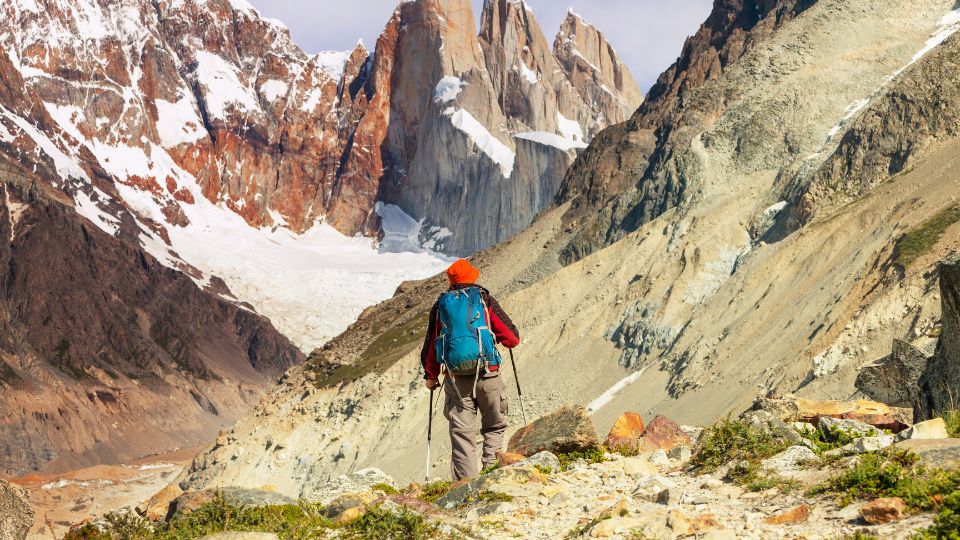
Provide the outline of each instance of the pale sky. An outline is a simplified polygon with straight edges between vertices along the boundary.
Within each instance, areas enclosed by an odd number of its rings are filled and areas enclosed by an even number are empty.
[[[663,70],[677,58],[686,37],[694,33],[710,12],[712,0],[525,0],[535,14],[551,46],[568,7],[572,8],[604,33],[632,72],[645,93]],[[279,19],[289,28],[294,40],[308,53],[330,50],[350,50],[360,38],[372,50],[378,36],[391,15],[399,0],[249,0],[265,16]],[[478,17],[484,0],[473,0],[475,13]]]

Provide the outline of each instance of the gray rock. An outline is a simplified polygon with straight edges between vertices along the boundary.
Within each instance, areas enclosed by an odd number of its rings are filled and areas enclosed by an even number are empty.
[[[896,448],[911,451],[918,455],[923,463],[929,467],[950,470],[960,470],[960,439],[952,438],[948,439],[918,439],[902,441],[896,444]]]
[[[802,444],[804,438],[797,431],[773,413],[765,410],[753,410],[745,413],[740,417],[743,421],[755,429],[776,435],[783,438],[795,444]]]
[[[930,357],[909,343],[894,339],[891,354],[875,363],[862,368],[855,382],[856,387],[872,399],[893,406],[911,408],[918,404],[920,393],[919,381],[925,370]]]
[[[560,471],[560,460],[556,455],[548,451],[542,451],[524,460],[507,467],[535,467],[537,466],[550,469],[553,471]]]
[[[505,467],[493,471],[485,475],[476,478],[466,484],[454,489],[439,499],[436,504],[441,508],[450,509],[468,502],[473,497],[486,490],[504,493],[514,491],[514,488],[534,482],[544,482],[547,478],[534,467]]]
[[[337,478],[320,486],[306,485],[301,492],[301,498],[314,502],[318,502],[326,505],[344,493],[358,493],[368,491],[375,485],[381,483],[391,485],[395,484],[393,478],[377,468],[366,468]]]
[[[892,435],[880,435],[871,437],[861,437],[856,439],[850,444],[845,446],[843,449],[851,453],[865,453],[878,451],[893,445],[896,441],[896,436]]]
[[[692,457],[692,452],[690,448],[683,446],[673,448],[669,451],[668,456],[671,460],[675,460],[684,463],[688,462]]]
[[[34,512],[29,503],[29,492],[21,487],[0,479],[0,540],[24,540],[33,524]]]
[[[820,428],[825,432],[830,433],[842,432],[855,437],[873,437],[882,434],[878,429],[868,424],[854,420],[846,419],[838,419],[827,417],[821,417],[819,421]]]
[[[804,446],[793,446],[784,451],[761,462],[762,467],[772,472],[782,476],[789,476],[802,470],[807,463],[818,460],[817,455],[811,450]]]

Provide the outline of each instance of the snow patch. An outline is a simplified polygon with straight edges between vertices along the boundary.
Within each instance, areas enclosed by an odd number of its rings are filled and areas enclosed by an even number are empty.
[[[522,76],[529,84],[534,85],[538,83],[540,78],[539,74],[530,68],[521,60],[519,67],[520,72]]]
[[[315,58],[318,66],[326,72],[333,79],[339,81],[343,76],[346,64],[351,54],[349,51],[323,51],[316,54]]]
[[[771,206],[764,210],[763,215],[766,217],[774,217],[777,215],[787,206],[788,202],[786,201],[780,201],[775,204]]]
[[[240,82],[236,68],[222,58],[206,51],[201,50],[196,52],[196,57],[198,64],[196,71],[197,81],[207,89],[204,96],[208,113],[215,118],[225,119],[228,106],[249,110],[258,108],[256,99],[249,92],[246,86]]]
[[[23,118],[0,105],[0,114],[14,124],[25,134],[32,139],[39,149],[52,159],[58,175],[65,180],[75,178],[90,181],[86,173],[75,160],[66,154],[43,133]]]
[[[536,131],[538,132],[523,132],[515,134],[515,138],[529,140],[540,144],[557,148],[564,151],[569,151],[575,149],[582,149],[588,146],[585,142],[577,141],[552,133]]]
[[[267,101],[272,102],[287,94],[289,86],[283,81],[271,79],[261,85],[260,90]]]
[[[490,133],[487,129],[468,112],[463,109],[448,109],[443,112],[450,118],[454,127],[467,135],[478,148],[493,161],[499,165],[504,178],[510,178],[515,163],[515,152]],[[446,113],[452,110],[450,114]]]
[[[578,121],[569,119],[567,118],[559,112],[557,112],[558,129],[565,138],[575,141],[585,141],[584,133],[580,124]]]
[[[115,235],[119,229],[119,220],[103,211],[91,198],[88,194],[79,190],[73,196],[77,213],[111,236]],[[97,194],[99,198],[109,200],[109,196],[94,186],[93,191]]]
[[[166,148],[172,148],[180,145],[194,142],[206,136],[206,131],[203,127],[203,123],[195,109],[191,99],[184,97],[175,103],[159,99],[154,102],[158,112],[158,119],[156,125],[161,144]]]
[[[457,99],[463,87],[468,85],[459,78],[454,76],[444,76],[436,85],[433,99],[435,103],[442,104],[448,103]]]
[[[955,9],[944,16],[939,22],[938,28],[930,37],[923,48],[915,54],[910,63],[904,69],[919,60],[929,52],[941,44],[960,29],[960,9]]]
[[[630,385],[640,379],[646,370],[646,367],[641,369],[628,375],[616,383],[610,388],[587,405],[587,409],[590,414],[593,414],[613,400],[613,398]]]

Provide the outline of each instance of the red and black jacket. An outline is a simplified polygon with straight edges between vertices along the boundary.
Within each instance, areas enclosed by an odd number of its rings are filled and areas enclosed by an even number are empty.
[[[491,320],[487,322],[498,343],[512,349],[520,343],[519,331],[497,301],[492,297],[487,289],[474,284],[457,284],[450,288],[456,290],[471,287],[478,287],[481,291],[481,295],[488,308]],[[436,359],[435,342],[441,330],[441,325],[438,312],[438,303],[435,302],[430,312],[427,331],[421,351],[421,363],[425,372],[425,379],[438,379],[440,375],[440,365]],[[490,371],[497,371],[500,366],[490,366]]]

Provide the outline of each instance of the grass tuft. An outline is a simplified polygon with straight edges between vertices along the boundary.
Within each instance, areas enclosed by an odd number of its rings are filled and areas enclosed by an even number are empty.
[[[560,462],[560,469],[564,471],[568,469],[574,463],[582,459],[591,464],[596,463],[601,463],[607,461],[604,450],[597,448],[579,452],[573,452],[556,455]]]
[[[380,491],[388,495],[398,494],[399,492],[397,489],[390,485],[385,483],[378,483],[371,486],[371,490]]]
[[[441,480],[425,484],[420,488],[421,492],[418,498],[429,503],[434,503],[442,497],[451,491],[451,488],[454,482]]]
[[[408,511],[392,512],[378,508],[370,511],[349,524],[343,537],[353,539],[366,539],[375,538],[381,540],[417,540],[433,538],[440,536],[438,529],[433,525],[427,522],[423,516]]]
[[[897,242],[895,249],[895,262],[903,268],[907,268],[936,245],[949,227],[960,220],[960,205],[953,205],[939,212],[925,222],[904,234]]]

